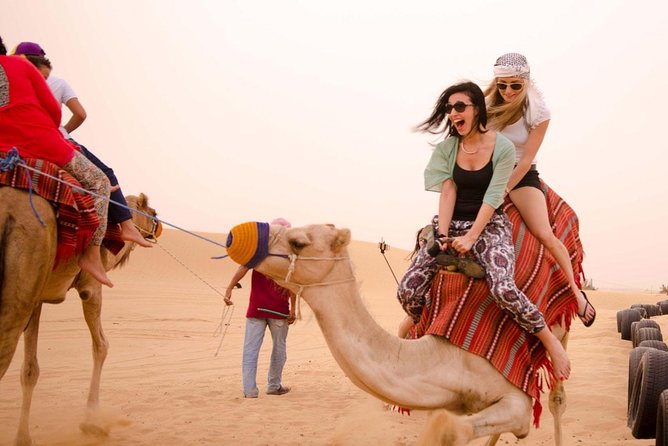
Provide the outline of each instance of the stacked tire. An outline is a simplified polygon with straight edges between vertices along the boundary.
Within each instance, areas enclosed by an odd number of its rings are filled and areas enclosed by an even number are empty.
[[[668,313],[668,300],[653,305],[637,304],[628,309],[617,312],[617,327],[622,339],[631,341],[633,348],[629,356],[628,395],[628,425],[634,437],[639,439],[656,438],[656,445],[668,446],[668,347],[663,341],[660,325],[649,318]]]

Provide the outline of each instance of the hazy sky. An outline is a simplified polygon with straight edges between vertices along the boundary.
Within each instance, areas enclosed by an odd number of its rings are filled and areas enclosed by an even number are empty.
[[[125,193],[146,192],[164,220],[193,231],[225,232],[236,223],[284,216],[295,225],[329,222],[352,230],[354,239],[376,242],[382,237],[392,246],[411,250],[416,230],[436,214],[438,194],[423,191],[423,170],[431,152],[429,136],[412,132],[412,127],[428,116],[441,90],[464,77],[485,85],[492,80],[492,63],[501,53],[523,52],[552,111],[552,120],[539,156],[540,176],[571,204],[578,213],[585,250],[585,272],[597,287],[655,289],[668,281],[666,220],[668,216],[666,117],[668,66],[668,14],[665,0],[468,1],[284,1],[1,0],[0,32],[8,47],[25,40],[40,42],[54,65],[54,74],[69,80],[89,114],[87,121],[72,135],[115,169]]]

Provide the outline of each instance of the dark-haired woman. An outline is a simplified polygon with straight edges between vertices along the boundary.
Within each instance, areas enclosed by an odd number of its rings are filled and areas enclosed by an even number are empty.
[[[486,130],[487,118],[484,94],[475,83],[465,82],[448,87],[441,95],[430,117],[418,126],[418,130],[435,134],[446,134],[446,139],[437,145],[425,170],[425,189],[440,193],[438,214],[434,219],[435,236],[442,242],[442,249],[446,248],[446,242],[461,254],[470,251],[486,271],[486,281],[497,304],[511,313],[515,321],[526,331],[537,336],[545,347],[551,358],[555,375],[559,379],[568,379],[570,372],[570,361],[562,345],[546,325],[544,318],[536,306],[519,290],[514,281],[515,260],[510,221],[500,208],[504,198],[504,193],[515,162],[515,151],[512,142],[499,133]],[[410,291],[422,277],[432,279],[438,267],[426,252],[426,247],[415,258],[401,282],[398,295],[400,300],[421,298]]]

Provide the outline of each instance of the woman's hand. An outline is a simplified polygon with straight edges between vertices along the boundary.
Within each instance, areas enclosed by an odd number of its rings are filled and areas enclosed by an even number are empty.
[[[451,242],[451,246],[460,254],[464,254],[469,251],[472,247],[476,240],[471,236],[465,233],[465,235],[453,238]]]

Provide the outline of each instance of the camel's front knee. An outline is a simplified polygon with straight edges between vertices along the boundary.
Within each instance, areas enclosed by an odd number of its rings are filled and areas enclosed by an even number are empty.
[[[566,406],[566,395],[563,383],[558,383],[550,393],[549,398],[549,408],[554,418],[560,416],[565,412]]]

